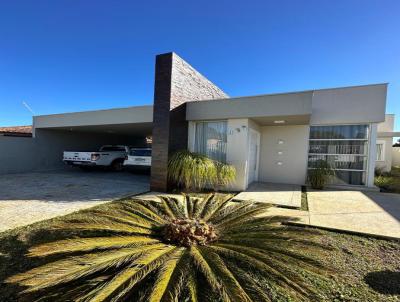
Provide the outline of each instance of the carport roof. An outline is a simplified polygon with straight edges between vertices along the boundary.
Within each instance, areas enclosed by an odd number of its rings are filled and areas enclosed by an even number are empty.
[[[120,125],[121,128],[124,125],[151,126],[153,121],[153,105],[148,105],[146,106],[140,106],[102,110],[87,111],[81,112],[67,113],[47,115],[34,116],[33,121],[34,129],[68,129],[77,127],[89,130],[98,126],[99,130],[103,126]]]

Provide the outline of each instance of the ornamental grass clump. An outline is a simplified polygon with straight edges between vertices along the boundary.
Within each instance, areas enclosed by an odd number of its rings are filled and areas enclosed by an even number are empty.
[[[232,183],[236,176],[236,171],[234,167],[211,159],[201,154],[190,152],[186,150],[182,151],[179,151],[174,154],[169,161],[168,166],[168,178],[171,183],[185,191],[200,191],[206,188],[214,188],[218,189],[223,187]]]
[[[242,202],[232,202],[232,195],[220,194],[210,194],[202,197],[183,196],[175,198],[161,196],[156,200],[128,199],[73,216],[70,221],[55,222],[51,232],[72,233],[68,238],[31,247],[28,252],[27,257],[41,257],[40,265],[27,271],[8,278],[6,282],[21,285],[24,301],[193,301],[249,301],[273,301],[280,291],[282,299],[293,301],[319,301],[317,291],[307,281],[311,278],[322,277],[327,270],[308,253],[319,252],[322,247],[310,240],[310,236],[317,236],[316,231],[288,227],[281,224],[283,217],[275,216],[256,216],[267,212],[270,206],[264,203]]]
[[[308,181],[309,183],[313,189],[322,190],[329,181],[331,177],[335,175],[334,171],[327,161],[323,160],[317,160],[308,171]]]

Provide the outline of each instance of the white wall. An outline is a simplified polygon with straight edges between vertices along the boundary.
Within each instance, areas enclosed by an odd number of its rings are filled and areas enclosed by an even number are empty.
[[[377,168],[385,172],[387,172],[391,170],[392,164],[392,149],[393,139],[390,137],[382,138],[378,137],[377,139],[377,143],[382,142],[384,145],[384,156],[382,161],[376,161],[376,168]]]
[[[378,128],[377,129],[378,133],[381,132],[393,132],[394,128],[395,115],[393,114],[386,114],[385,117],[385,121],[378,124]]]
[[[235,183],[231,185],[230,189],[238,191],[246,189],[247,185],[247,168],[248,162],[247,163],[248,155],[248,130],[249,124],[248,119],[229,119],[228,122],[227,149],[227,163],[233,165],[236,169],[236,179]]]
[[[297,184],[305,184],[306,180],[308,152],[309,126],[305,125],[289,125],[285,126],[266,126],[261,128],[261,148],[259,174],[259,181],[266,182],[280,183]],[[279,144],[279,141],[283,141],[283,144]],[[280,161],[283,165],[277,165]],[[282,151],[282,155],[277,153]]]
[[[386,98],[387,88],[387,84],[378,84],[376,85],[370,85],[353,87],[317,90],[314,93],[312,100],[312,108],[311,125],[342,124],[360,124],[377,123],[385,121]]]
[[[392,147],[392,165],[395,167],[400,167],[400,147]]]
[[[384,172],[390,172],[393,165],[392,154],[393,137],[389,134],[393,133],[394,128],[395,116],[394,114],[385,114],[385,121],[377,125],[377,142],[384,142],[384,157],[382,161],[376,161],[376,168],[377,168]]]

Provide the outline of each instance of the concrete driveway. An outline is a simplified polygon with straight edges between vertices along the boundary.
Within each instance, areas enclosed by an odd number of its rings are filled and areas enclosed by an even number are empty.
[[[297,185],[272,183],[255,182],[250,185],[248,189],[242,192],[235,196],[234,200],[244,200],[269,203],[280,206],[284,207],[293,208],[301,208],[301,186]]]
[[[310,190],[307,195],[309,211],[305,211],[282,209],[272,209],[272,214],[289,216],[297,219],[298,224],[325,228],[335,230],[339,230],[393,238],[400,238],[400,194],[395,194],[375,192],[342,190],[327,190],[317,191]]]
[[[126,195],[144,192],[149,190],[149,175],[140,175],[124,172],[119,173],[100,171],[85,172],[78,170],[66,171],[15,174],[0,175],[0,232],[9,229],[58,216],[67,214],[75,211],[90,207],[122,197]]]
[[[376,235],[391,237],[400,238],[400,194],[395,194],[363,191],[329,190],[322,191],[312,191],[307,194],[309,209],[309,223],[312,225]]]

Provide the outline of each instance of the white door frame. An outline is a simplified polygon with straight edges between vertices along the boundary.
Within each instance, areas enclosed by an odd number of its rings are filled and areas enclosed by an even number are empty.
[[[260,152],[260,142],[261,136],[259,132],[251,128],[249,128],[248,137],[248,145],[247,152],[248,154],[247,159],[248,165],[250,162],[250,156],[251,156],[250,152],[251,136],[253,132],[256,136],[256,153],[257,151],[256,158],[256,166],[254,180],[252,181],[258,181],[259,176],[259,172]],[[248,167],[246,182],[246,188],[249,184],[250,168],[250,167]]]

